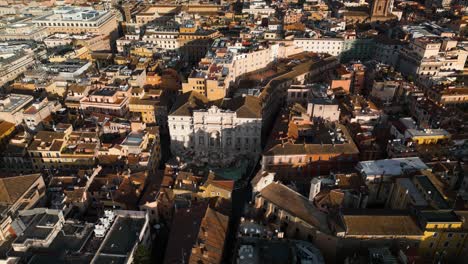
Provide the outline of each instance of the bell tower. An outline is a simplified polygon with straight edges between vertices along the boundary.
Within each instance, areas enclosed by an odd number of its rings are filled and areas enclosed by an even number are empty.
[[[391,8],[393,5],[393,0],[373,0],[373,2],[371,8],[371,17],[386,17],[390,15],[391,13]]]

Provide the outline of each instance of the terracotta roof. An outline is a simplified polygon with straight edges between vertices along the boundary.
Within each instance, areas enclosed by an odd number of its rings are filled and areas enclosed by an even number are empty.
[[[232,180],[214,180],[210,183],[217,187],[227,190],[232,192],[232,191],[234,188],[234,183],[236,183]]]
[[[217,105],[219,108],[228,110],[235,111],[238,118],[261,118],[261,112],[262,108],[260,99],[254,96],[240,96],[227,100],[220,100],[213,102],[209,102],[207,98],[195,91],[191,91],[183,94],[178,97],[171,111],[170,115],[183,116],[188,116],[192,115],[192,110],[206,109],[213,105]]]
[[[260,99],[254,96],[239,96],[228,100],[223,100],[220,107],[223,109],[228,109],[236,112],[238,118],[261,118],[261,112],[262,108]]]
[[[140,199],[139,204],[140,205],[142,205],[156,201],[157,196],[161,188],[161,185],[163,177],[163,172],[162,170],[158,170],[155,174],[152,174],[148,175],[148,182]]]
[[[36,180],[42,176],[39,174],[32,174],[30,175],[19,176],[4,178],[0,178],[0,203],[12,204],[16,202],[31,186]]]
[[[25,110],[23,114],[30,115],[34,114],[38,112],[38,109],[34,106],[33,106],[29,107],[29,108]]]
[[[335,155],[344,154],[355,155],[359,154],[359,150],[352,139],[347,128],[340,124],[336,124],[336,128],[341,129],[344,138],[347,142],[332,144],[330,137],[328,133],[329,126],[325,125],[321,126],[321,130],[315,133],[314,137],[308,137],[313,139],[312,141],[305,139],[298,140],[293,143],[289,141],[282,144],[280,134],[287,135],[289,128],[289,119],[285,118],[279,117],[274,126],[274,130],[271,134],[263,155],[267,156],[284,155],[308,155],[331,154],[337,154]]]
[[[50,148],[50,151],[60,151],[64,142],[63,140],[55,140],[52,144]]]
[[[40,131],[35,135],[34,139],[46,142],[51,142],[55,139],[63,139],[65,136],[65,134],[61,132],[45,131]]]
[[[193,110],[204,109],[208,103],[208,99],[203,95],[197,92],[193,91],[182,94],[182,95],[178,96],[178,97],[171,110],[171,111],[170,115],[183,116],[191,116]]]
[[[100,164],[115,165],[119,160],[120,159],[118,155],[100,155],[98,158]]]
[[[190,257],[191,250],[195,243],[199,232],[201,223],[208,207],[208,204],[204,202],[194,203],[188,208],[181,208],[176,210],[174,214],[171,226],[178,227],[171,229],[167,245],[163,264],[187,263]]]
[[[408,213],[410,212],[393,210],[351,210],[353,211],[344,212],[342,217],[346,235],[351,236],[391,236],[389,237],[398,236],[422,236],[423,232],[419,227],[416,222]]]
[[[210,208],[208,208],[202,221],[199,231],[196,245],[192,249],[192,253],[188,262],[193,264],[204,263],[221,263],[224,249],[225,241],[228,229],[229,217],[217,212]]]
[[[342,189],[358,189],[363,186],[365,186],[365,183],[362,177],[355,173],[349,175],[345,174],[338,174],[336,175],[336,179],[340,181],[337,182],[339,188]]]
[[[269,149],[263,154],[267,156],[278,155],[302,155],[335,154],[349,154],[351,155],[360,153],[354,142],[351,143],[337,144],[334,146],[331,144],[296,144],[288,142],[282,145],[278,144]]]
[[[264,188],[260,192],[261,196],[266,200],[272,203],[283,210],[288,212],[292,215],[297,217],[320,230],[325,233],[330,233],[327,223],[327,217],[324,213],[319,211],[307,198],[296,192],[284,185],[280,183],[275,182],[270,184]]]
[[[64,192],[66,196],[68,201],[73,202],[78,202],[76,203],[82,202],[83,198],[84,200],[85,189],[83,188],[80,188],[69,191],[67,190],[64,190]]]
[[[4,136],[2,135],[4,134],[13,127],[15,127],[15,124],[5,121],[0,121],[0,137]]]
[[[321,208],[328,207],[341,207],[342,204],[344,200],[344,193],[340,190],[325,190],[321,192],[314,198],[314,202],[317,206]]]

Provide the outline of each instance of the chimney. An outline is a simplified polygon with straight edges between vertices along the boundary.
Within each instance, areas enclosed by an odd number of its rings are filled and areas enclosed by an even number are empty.
[[[309,196],[309,200],[312,201],[313,201],[316,196],[320,191],[321,187],[321,180],[318,178],[313,178],[311,181]]]

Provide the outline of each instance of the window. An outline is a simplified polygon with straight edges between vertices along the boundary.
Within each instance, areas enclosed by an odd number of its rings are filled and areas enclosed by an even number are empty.
[[[448,247],[449,246],[449,242],[445,242],[444,245],[444,247]]]
[[[450,238],[453,237],[453,233],[448,233],[448,237]]]

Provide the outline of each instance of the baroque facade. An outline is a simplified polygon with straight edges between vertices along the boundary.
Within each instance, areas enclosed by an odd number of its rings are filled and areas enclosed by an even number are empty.
[[[241,97],[223,101],[217,105],[213,104],[207,107],[203,106],[203,102],[207,101],[206,97],[196,92],[191,92],[183,95],[180,101],[176,103],[169,116],[168,120],[171,139],[171,152],[180,154],[181,159],[193,158],[193,161],[199,161],[214,165],[226,165],[236,161],[236,159],[243,156],[253,158],[260,154],[261,146],[261,119],[258,99],[252,96]]]

